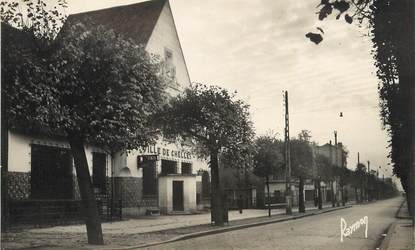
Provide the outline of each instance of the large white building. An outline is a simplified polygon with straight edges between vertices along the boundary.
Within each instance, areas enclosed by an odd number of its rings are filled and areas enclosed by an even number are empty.
[[[99,148],[92,145],[86,145],[85,149],[95,192],[100,202],[108,204],[109,200],[122,205],[122,214],[133,216],[145,214],[146,212],[159,210],[163,213],[190,213],[196,210],[201,198],[201,173],[207,172],[207,164],[193,156],[190,147],[166,140],[160,139],[156,144],[129,152],[120,152],[112,157]],[[71,202],[80,200],[75,170],[68,142],[63,138],[53,138],[19,133],[15,131],[8,131],[8,189],[10,205],[20,211],[19,216],[25,211],[21,209],[23,203],[33,201],[57,201],[57,206],[67,207]],[[80,21],[87,25],[91,22],[103,25],[117,33],[144,45],[148,52],[159,56],[164,62],[163,70],[164,77],[168,82],[168,93],[173,97],[190,85],[190,80],[169,2],[165,0],[155,0],[135,4],[70,15],[65,26]]]

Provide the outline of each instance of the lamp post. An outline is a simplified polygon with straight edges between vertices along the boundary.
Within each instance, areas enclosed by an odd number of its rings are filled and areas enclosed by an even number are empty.
[[[344,181],[343,177],[344,177],[342,173],[344,173],[343,170],[344,165],[343,152],[343,144],[342,147],[340,149],[340,169],[341,167],[340,176],[340,187],[341,191],[340,195],[341,195],[342,206],[345,206],[346,200],[345,202],[344,185]],[[336,155],[336,166],[338,163],[338,150],[337,135],[337,131],[335,131],[335,137]],[[343,118],[343,112],[339,112],[339,117],[342,118]]]
[[[335,145],[334,143],[335,149],[335,167],[337,168],[339,164],[338,157],[338,145],[337,136],[337,132],[338,131],[334,130],[334,139]],[[336,206],[339,207],[339,178],[340,180],[339,176],[336,176],[336,190],[335,195],[336,199]]]

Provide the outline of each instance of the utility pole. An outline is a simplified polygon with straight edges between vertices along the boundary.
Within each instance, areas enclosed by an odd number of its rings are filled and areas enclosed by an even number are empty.
[[[368,167],[367,183],[368,201],[371,201],[372,200],[372,196],[370,186],[371,186],[370,183],[371,178],[370,175],[370,161],[367,161]]]
[[[332,207],[335,207],[335,200],[334,183],[334,176],[333,174],[333,179],[331,180],[330,181],[331,197]],[[335,166],[335,164],[333,164],[333,147],[332,142],[330,139],[329,144],[330,144],[329,151],[330,160],[331,168],[334,168]]]
[[[381,200],[380,199],[380,189],[379,185],[380,187],[379,180],[379,171],[381,168],[381,166],[379,166],[377,171],[376,172],[376,181],[377,197],[377,201]]]
[[[291,182],[291,169],[290,152],[290,148],[289,127],[289,114],[288,95],[288,91],[284,91],[285,121],[285,129],[284,133],[285,137],[285,163],[286,169],[285,167],[286,187],[286,214],[292,214],[292,203]]]
[[[337,141],[337,132],[338,131],[334,130],[334,134],[335,142],[334,147],[335,145],[335,164],[337,168],[338,162],[338,156]]]
[[[337,132],[338,131],[334,130],[334,134],[335,142],[334,147],[335,145],[335,167],[339,167],[338,164],[338,147],[337,136]],[[339,207],[339,191],[338,193],[339,187],[339,179],[337,175],[336,178],[336,190],[335,194],[336,200],[336,206]]]

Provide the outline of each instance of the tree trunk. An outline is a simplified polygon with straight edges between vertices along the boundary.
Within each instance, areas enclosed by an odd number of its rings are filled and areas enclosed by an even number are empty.
[[[301,213],[305,213],[305,209],[304,194],[304,181],[303,177],[299,177],[299,212]]]
[[[344,185],[341,185],[341,194],[342,202],[342,206],[345,206],[346,200],[345,200]]]
[[[364,199],[364,187],[362,183],[360,190],[360,202],[363,203]]]
[[[372,191],[371,187],[372,187],[370,175],[368,175],[368,180],[367,184],[368,182],[367,189],[367,193],[368,201],[372,201]]]
[[[84,144],[82,139],[77,136],[73,134],[69,134],[68,138],[72,151],[74,159],[78,183],[80,191],[86,225],[87,230],[88,242],[89,244],[104,245],[100,217],[98,213],[95,196],[94,196],[91,179],[89,171],[88,164],[84,148]]]
[[[269,177],[267,174],[266,181],[267,190],[268,202],[268,216],[271,217],[271,200],[270,196],[269,183]]]
[[[0,153],[1,159],[1,217],[1,232],[5,232],[9,225],[9,209],[8,178],[8,122],[5,114],[6,112],[5,100],[4,96],[3,91],[1,91],[2,95],[1,102],[1,155]]]
[[[211,215],[212,219],[215,223],[216,226],[223,226],[224,224],[224,212],[223,192],[220,181],[219,169],[218,158],[218,153],[217,151],[215,152],[211,152],[210,159],[210,166],[212,175],[211,188],[212,197],[211,198],[212,204]]]
[[[332,198],[331,196],[332,207],[335,207],[335,198],[334,185],[333,181],[330,181],[331,187],[331,194]]]
[[[357,187],[354,187],[355,193],[355,203],[359,203],[359,200]]]
[[[318,209],[321,210],[322,210],[322,199],[321,184],[321,179],[318,179],[318,185],[317,183],[318,191]]]
[[[314,185],[314,189],[313,196],[314,206],[318,208],[318,183],[317,185],[318,179],[314,179],[313,181]]]

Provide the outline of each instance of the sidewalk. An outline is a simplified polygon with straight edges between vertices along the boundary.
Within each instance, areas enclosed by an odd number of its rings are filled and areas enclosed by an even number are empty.
[[[103,246],[92,246],[87,244],[86,233],[86,229],[84,225],[74,225],[35,229],[25,230],[18,232],[11,232],[2,234],[2,248],[12,249],[27,248],[41,248],[88,249],[94,248],[107,249],[123,248],[131,246],[136,246],[149,244],[168,240],[172,240],[192,234],[197,234],[215,231],[216,230],[233,230],[237,227],[244,227],[251,226],[255,224],[268,223],[312,215],[316,213],[327,212],[337,208],[331,208],[331,205],[326,204],[321,212],[313,206],[306,209],[306,214],[298,214],[298,208],[294,208],[291,216],[285,215],[285,209],[273,209],[271,218],[268,217],[268,210],[250,209],[245,209],[241,215],[238,211],[229,211],[229,225],[220,228],[210,225],[210,213],[206,213],[193,215],[176,215],[148,216],[137,219],[132,219],[110,223],[102,223],[105,245]]]
[[[209,211],[201,214],[185,215],[171,215],[149,216],[142,217],[138,219],[131,219],[109,223],[109,222],[102,224],[103,233],[116,234],[123,234],[127,233],[130,234],[145,233],[171,229],[175,229],[185,227],[207,224],[210,224],[211,216]],[[268,209],[244,209],[242,214],[237,211],[229,211],[229,221],[234,221],[238,220],[262,217],[266,217],[268,214]],[[61,226],[39,229],[33,229],[29,232],[44,233],[56,232],[65,233],[86,233],[86,229],[84,225],[72,225],[70,226]],[[278,215],[285,214],[285,209],[272,209],[271,215]],[[308,207],[305,211],[315,209],[315,207]],[[328,204],[322,207],[326,208],[330,207],[332,206]],[[298,208],[293,208],[293,212],[298,212]]]
[[[381,250],[410,250],[415,249],[415,233],[411,218],[410,218],[406,201],[404,201],[402,205],[397,212],[396,217],[398,220],[392,224],[388,230],[386,237],[379,248]]]

